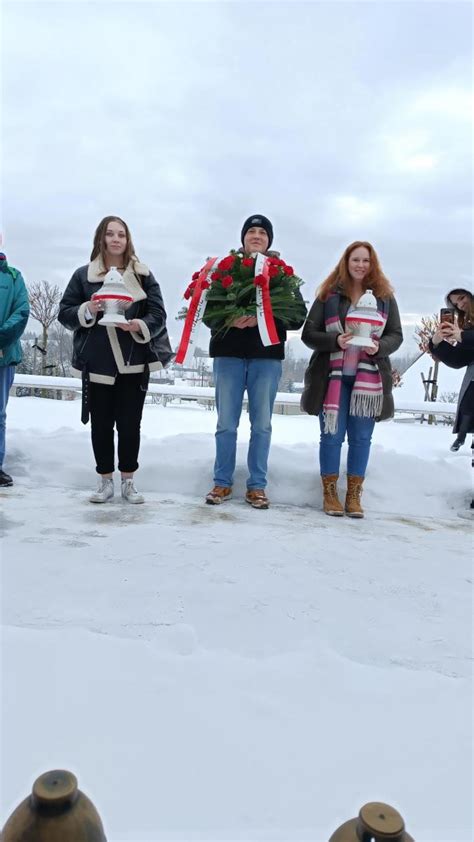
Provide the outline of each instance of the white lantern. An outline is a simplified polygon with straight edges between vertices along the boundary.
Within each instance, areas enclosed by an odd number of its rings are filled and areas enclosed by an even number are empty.
[[[98,292],[93,294],[91,300],[103,302],[104,315],[98,323],[103,326],[111,326],[119,324],[126,324],[127,320],[124,315],[124,311],[128,308],[133,301],[133,297],[126,288],[121,275],[118,271],[116,267],[111,267],[105,276],[103,284]]]
[[[355,306],[350,308],[345,319],[345,326],[347,331],[353,333],[353,337],[346,344],[364,347],[375,348],[376,346],[371,337],[371,333],[377,328],[383,325],[384,321],[382,317],[378,312],[376,299],[371,290],[367,290],[360,298]]]

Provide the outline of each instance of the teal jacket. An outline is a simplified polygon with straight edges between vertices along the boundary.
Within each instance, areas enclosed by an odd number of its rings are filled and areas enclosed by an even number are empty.
[[[4,367],[18,364],[22,358],[22,352],[20,338],[26,328],[30,310],[27,289],[21,273],[17,270],[9,266],[4,256],[0,254],[0,367]]]

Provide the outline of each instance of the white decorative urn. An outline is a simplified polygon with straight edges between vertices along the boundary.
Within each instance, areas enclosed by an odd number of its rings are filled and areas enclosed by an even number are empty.
[[[91,300],[102,302],[104,315],[99,323],[104,326],[110,326],[128,323],[123,313],[130,305],[133,301],[133,297],[126,288],[121,275],[118,271],[116,267],[111,267],[105,276],[103,284],[98,292],[94,293]]]
[[[367,290],[360,298],[355,306],[350,308],[345,319],[345,327],[347,331],[353,333],[353,337],[349,340],[348,344],[357,346],[375,348],[375,344],[371,338],[371,333],[377,328],[383,325],[384,321],[382,317],[378,312],[376,299],[371,290]]]

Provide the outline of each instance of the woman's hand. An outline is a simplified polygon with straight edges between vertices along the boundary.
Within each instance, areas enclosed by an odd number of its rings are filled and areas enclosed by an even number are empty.
[[[452,324],[448,323],[449,331],[450,332],[446,331],[448,341],[462,342],[462,332],[460,328],[457,324]]]
[[[344,332],[346,333],[339,334],[337,337],[337,343],[342,350],[345,350],[348,346],[349,340],[353,338],[353,334],[349,332]]]
[[[100,300],[94,299],[90,299],[87,305],[88,308],[90,313],[95,315],[103,310],[103,302]]]
[[[371,337],[375,347],[366,347],[365,350],[368,355],[374,355],[378,353],[379,347],[379,341],[375,337]]]
[[[135,319],[126,322],[125,324],[118,324],[115,326],[127,332],[141,332],[141,326],[139,320]]]
[[[443,341],[448,341],[452,342],[461,340],[460,339],[456,340],[453,334],[454,331],[458,332],[460,337],[461,333],[457,325],[452,324],[447,322],[441,322],[441,323],[433,335],[432,338],[433,345],[436,346]]]
[[[242,329],[250,327],[255,327],[257,324],[257,320],[256,316],[244,316],[237,318],[233,321],[232,326],[237,328]]]

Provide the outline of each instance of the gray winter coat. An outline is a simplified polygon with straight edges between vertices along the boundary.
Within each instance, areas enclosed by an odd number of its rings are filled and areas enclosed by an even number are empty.
[[[301,409],[311,415],[318,415],[322,411],[324,398],[328,387],[330,353],[339,350],[336,332],[325,332],[324,303],[317,297],[312,306],[302,332],[302,341],[310,348],[314,350],[304,377],[304,388],[301,399]],[[386,420],[394,416],[394,406],[392,392],[392,371],[389,356],[397,350],[403,341],[403,336],[398,308],[395,298],[390,298],[388,318],[379,341],[379,350],[371,358],[377,365],[381,376],[383,389],[383,403],[381,415],[375,420]],[[341,294],[339,302],[339,318],[343,326],[351,301]]]

